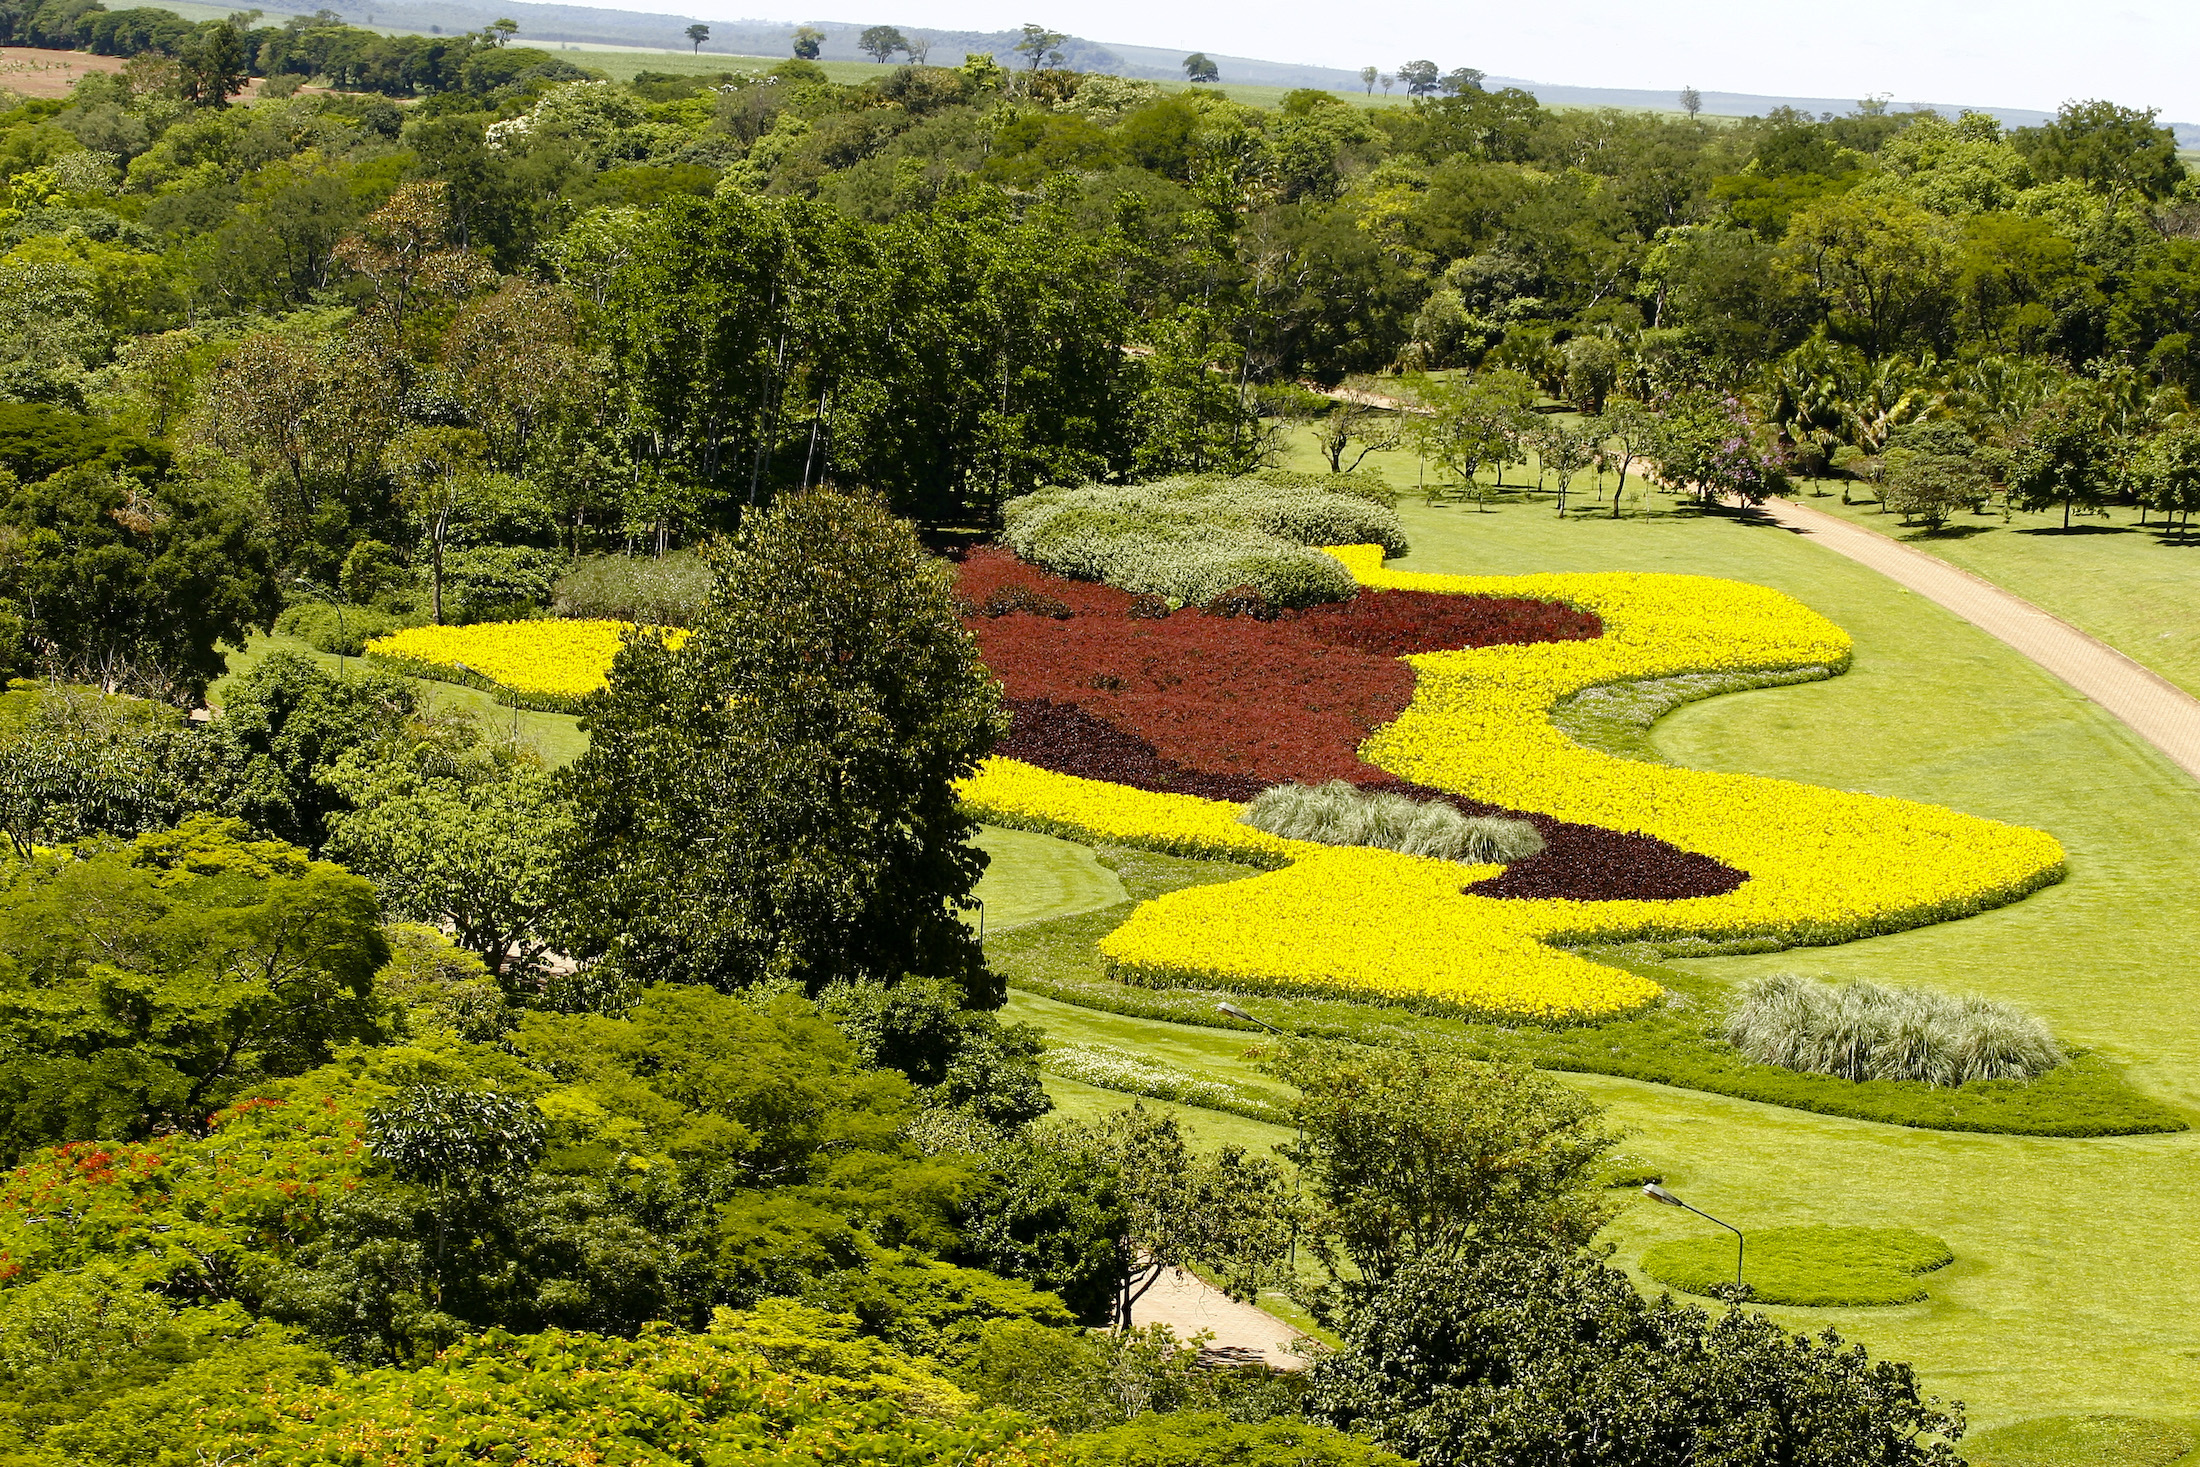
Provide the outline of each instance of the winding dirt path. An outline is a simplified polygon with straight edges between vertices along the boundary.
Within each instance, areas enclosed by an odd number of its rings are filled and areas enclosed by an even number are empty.
[[[2112,714],[2190,775],[2200,778],[2200,700],[2113,648],[1993,583],[1918,549],[1814,508],[1788,500],[1770,499],[1761,506],[1762,513],[1789,531],[1810,537],[1824,547],[1878,571],[1993,635]]]
[[[1132,1307],[1133,1325],[1168,1324],[1180,1342],[1204,1330],[1212,1335],[1206,1358],[1226,1363],[1249,1363],[1260,1360],[1277,1369],[1302,1369],[1307,1362],[1287,1349],[1300,1332],[1289,1324],[1248,1303],[1236,1302],[1192,1273],[1166,1270]]]

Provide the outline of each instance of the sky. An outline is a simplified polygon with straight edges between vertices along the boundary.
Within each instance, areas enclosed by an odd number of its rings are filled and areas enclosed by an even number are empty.
[[[1463,0],[1385,0],[1379,5],[1283,0],[832,0],[832,12],[772,18],[874,22],[945,29],[1000,30],[1033,20],[1089,39],[1354,68],[1419,58],[1552,84],[1841,97],[1891,93],[1896,100],[2053,109],[2068,99],[2102,97],[2130,106],[2159,107],[2164,121],[2200,122],[2200,5],[2182,0],[1849,0],[1806,5],[1787,0]],[[690,0],[673,8],[724,21],[757,14],[771,0]]]

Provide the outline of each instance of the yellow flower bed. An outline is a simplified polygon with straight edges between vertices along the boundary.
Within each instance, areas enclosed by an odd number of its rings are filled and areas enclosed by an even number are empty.
[[[554,706],[571,704],[603,686],[625,634],[635,629],[633,623],[610,620],[540,619],[461,626],[426,626],[404,629],[366,643],[365,654],[404,670],[456,673],[455,664],[463,663],[478,676]],[[667,643],[677,648],[688,634],[684,629],[669,629],[662,632]]]
[[[1434,576],[1385,571],[1378,546],[1333,549],[1363,585],[1561,600],[1598,613],[1606,630],[1599,639],[1416,655],[1417,690],[1408,710],[1365,742],[1362,757],[1404,778],[1503,806],[1662,839],[1745,871],[1749,879],[1728,895],[1667,901],[1517,901],[1465,895],[1460,888],[1489,873],[1382,851],[1298,845],[1236,824],[1237,805],[1126,789],[994,759],[963,787],[966,800],[992,818],[1282,867],[1244,881],[1180,890],[1144,904],[1100,946],[1122,977],[1135,981],[1357,994],[1494,1015],[1585,1020],[1639,1008],[1658,994],[1646,979],[1582,959],[1553,945],[1630,940],[1823,944],[1950,919],[2012,900],[2062,875],[2064,852],[2050,835],[1927,805],[1758,777],[1669,768],[1616,758],[1577,745],[1548,721],[1558,700],[1598,684],[1703,672],[1845,667],[1851,642],[1833,623],[1777,591],[1714,578],[1628,573],[1487,577]]]

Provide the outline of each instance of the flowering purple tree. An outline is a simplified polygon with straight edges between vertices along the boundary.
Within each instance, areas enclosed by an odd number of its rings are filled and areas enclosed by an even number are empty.
[[[1786,453],[1778,444],[1766,449],[1737,399],[1699,390],[1676,393],[1660,404],[1654,454],[1662,478],[1673,488],[1692,493],[1707,507],[1729,499],[1754,505],[1788,488]]]

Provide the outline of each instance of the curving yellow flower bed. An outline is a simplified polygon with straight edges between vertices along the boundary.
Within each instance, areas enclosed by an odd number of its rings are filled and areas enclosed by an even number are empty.
[[[397,670],[515,691],[523,704],[566,710],[603,685],[625,634],[637,629],[633,623],[610,620],[538,619],[462,626],[426,626],[403,629],[365,644],[366,657]],[[677,648],[689,634],[683,629],[657,629],[668,644]],[[457,663],[465,663],[473,677],[457,672]]]
[[[1554,945],[1635,941],[1804,945],[1837,942],[1962,916],[2015,899],[2062,876],[2065,853],[2048,834],[1904,800],[1830,790],[1776,779],[1671,768],[1619,759],[1579,746],[1548,721],[1554,703],[1589,686],[1691,673],[1845,667],[1851,642],[1837,626],[1784,594],[1706,577],[1630,573],[1470,577],[1385,571],[1379,546],[1332,549],[1364,585],[1434,592],[1556,598],[1595,612],[1606,625],[1601,639],[1419,654],[1413,703],[1363,745],[1363,758],[1402,777],[1515,809],[1656,837],[1749,873],[1729,895],[1671,901],[1517,901],[1465,895],[1460,888],[1490,873],[1388,852],[1290,843],[1238,824],[1235,804],[1138,791],[993,759],[962,787],[965,800],[987,818],[1282,867],[1239,882],[1190,888],[1145,903],[1100,946],[1125,980],[1369,996],[1493,1016],[1585,1021],[1644,1006],[1659,992],[1647,979],[1583,959]]]

